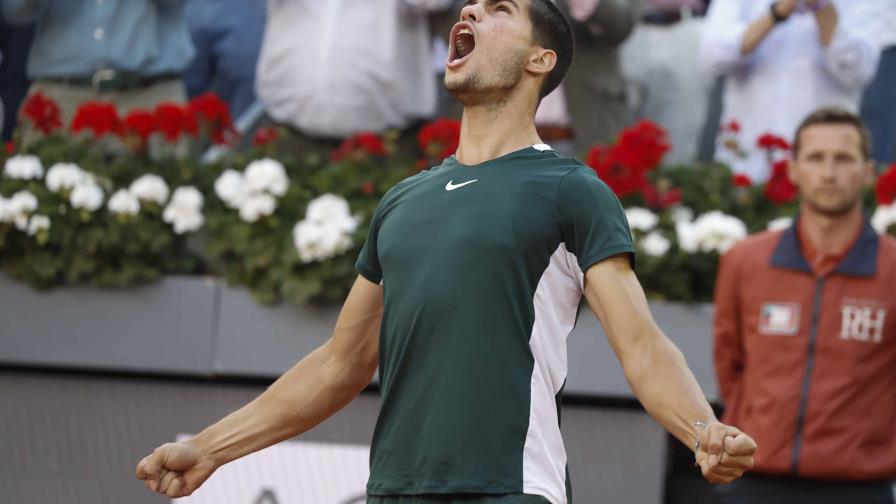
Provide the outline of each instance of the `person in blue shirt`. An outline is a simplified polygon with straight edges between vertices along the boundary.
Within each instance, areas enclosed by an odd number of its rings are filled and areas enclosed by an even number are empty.
[[[69,121],[80,103],[91,100],[100,100],[114,102],[123,114],[134,108],[150,108],[162,101],[184,101],[186,94],[181,74],[193,58],[195,51],[183,14],[183,0],[0,0],[0,12],[9,24],[18,25],[35,22],[36,30],[27,65],[28,76],[33,80],[29,93],[39,91],[58,102],[64,121]]]
[[[258,0],[185,0],[184,15],[196,49],[196,57],[183,74],[188,95],[192,97],[212,90],[229,104],[232,116],[238,119],[256,100],[254,89],[255,71],[265,26],[265,3]]]

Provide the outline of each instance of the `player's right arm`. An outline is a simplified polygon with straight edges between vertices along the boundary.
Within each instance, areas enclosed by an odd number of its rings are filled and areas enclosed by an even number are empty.
[[[162,445],[139,462],[136,471],[137,478],[145,481],[147,488],[174,497],[190,495],[221,465],[307,431],[335,413],[357,396],[370,382],[377,367],[379,335],[383,311],[383,288],[359,275],[342,309],[331,338],[322,346],[293,366],[257,398],[187,441]]]

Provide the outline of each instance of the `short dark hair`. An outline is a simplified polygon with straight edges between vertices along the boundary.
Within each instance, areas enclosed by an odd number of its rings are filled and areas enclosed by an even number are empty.
[[[818,109],[812,113],[801,122],[796,131],[793,146],[793,157],[797,159],[801,144],[801,135],[804,130],[814,125],[831,124],[843,124],[853,126],[858,132],[860,136],[860,148],[865,161],[871,158],[871,136],[867,127],[858,115],[842,107],[829,106]]]
[[[572,29],[567,19],[552,0],[529,0],[529,16],[532,26],[532,36],[535,43],[546,49],[554,51],[557,55],[557,60],[554,68],[544,79],[539,95],[539,100],[551,93],[562,81],[566,75],[573,58],[574,48],[574,37]]]

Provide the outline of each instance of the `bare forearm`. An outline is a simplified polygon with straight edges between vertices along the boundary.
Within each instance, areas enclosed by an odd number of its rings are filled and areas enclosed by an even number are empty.
[[[775,26],[774,20],[769,12],[766,12],[751,24],[744,33],[741,45],[741,54],[746,55],[752,53],[771,31]]]
[[[336,359],[328,344],[310,354],[283,375],[263,393],[250,403],[201,432],[192,442],[219,464],[223,464],[295,436],[309,430],[338,411],[359,394],[370,381],[374,370],[365,364],[358,366]]]
[[[819,32],[819,40],[823,47],[829,46],[833,39],[838,22],[838,14],[834,5],[831,3],[814,13]]]
[[[651,416],[678,439],[692,448],[696,439],[695,421],[709,423],[715,420],[715,416],[700,387],[689,368],[682,353],[673,343],[663,336],[658,338],[643,338],[655,342],[630,356],[629,362],[623,362],[626,377],[639,400]]]

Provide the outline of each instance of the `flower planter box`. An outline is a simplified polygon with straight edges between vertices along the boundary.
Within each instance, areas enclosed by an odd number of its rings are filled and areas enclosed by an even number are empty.
[[[275,378],[328,339],[338,315],[339,307],[283,304],[271,307],[258,305],[244,288],[226,286],[214,279],[193,277],[168,277],[156,284],[128,290],[103,290],[91,288],[62,288],[43,293],[0,275],[0,364],[30,365],[120,371]],[[620,366],[597,321],[588,308],[583,308],[577,325],[568,340],[569,373],[565,393],[582,396],[618,398],[633,397]],[[660,325],[681,349],[709,399],[717,397],[711,357],[712,306],[672,303],[653,303],[650,308]]]
[[[284,303],[276,306],[263,306],[256,303],[246,289],[221,285],[216,349],[213,367],[215,374],[264,377],[277,377],[303,357],[324,343],[330,336],[339,312],[340,306],[325,307]]]
[[[211,367],[216,311],[217,280],[207,278],[171,276],[151,285],[125,290],[106,290],[87,287],[70,287],[41,292],[0,274],[0,363],[103,370],[208,375]]]

